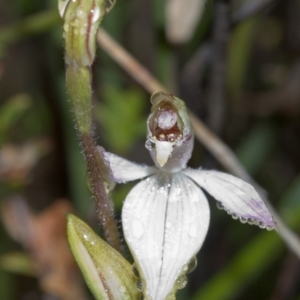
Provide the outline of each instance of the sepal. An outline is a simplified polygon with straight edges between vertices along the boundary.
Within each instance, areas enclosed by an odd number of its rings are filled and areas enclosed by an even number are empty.
[[[196,170],[188,168],[183,171],[183,172],[218,201],[217,205],[219,209],[223,209],[235,219],[239,219],[243,223],[247,223],[252,225],[256,225],[263,229],[265,228],[268,230],[276,229],[276,223],[266,205],[254,188],[246,182],[238,178],[226,173],[215,171]]]
[[[103,154],[105,159],[107,163],[107,167],[110,169],[112,176],[114,182],[121,183],[126,183],[127,181],[131,181],[143,178],[151,175],[158,172],[157,168],[145,165],[140,165],[127,160],[112,153],[104,152]]]

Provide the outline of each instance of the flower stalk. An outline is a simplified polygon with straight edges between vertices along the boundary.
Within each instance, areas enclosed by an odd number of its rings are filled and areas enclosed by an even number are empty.
[[[111,180],[110,174],[101,151],[97,150],[95,142],[93,138],[92,121],[92,89],[91,85],[92,79],[91,66],[95,58],[96,46],[96,35],[103,17],[114,6],[114,1],[106,0],[59,0],[59,11],[64,22],[63,27],[65,46],[66,82],[67,88],[75,119],[75,121],[84,155],[87,163],[88,172],[88,177],[95,202],[97,207],[98,217],[103,228],[104,234],[106,239],[111,246],[120,251],[121,247],[117,225],[114,218],[112,200],[111,202],[110,192],[114,184]]]

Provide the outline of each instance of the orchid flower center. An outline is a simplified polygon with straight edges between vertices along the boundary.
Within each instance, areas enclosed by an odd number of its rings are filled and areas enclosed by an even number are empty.
[[[153,133],[157,140],[161,141],[165,141],[174,142],[177,140],[182,139],[182,135],[177,123],[177,113],[171,105],[167,104],[166,104],[159,108],[155,121],[156,125]]]
[[[192,128],[188,114],[187,115],[185,104],[179,99],[170,94],[168,94],[161,92],[157,92],[152,95],[151,100],[153,105],[151,110],[152,112],[148,118],[147,125],[148,133],[148,137],[145,145],[148,150],[157,167],[164,172],[171,173],[177,172],[186,167],[186,164],[190,157],[193,146],[193,135]]]

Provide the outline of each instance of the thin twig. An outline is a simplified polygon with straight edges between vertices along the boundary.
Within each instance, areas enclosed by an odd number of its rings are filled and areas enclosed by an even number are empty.
[[[132,56],[121,46],[104,30],[101,27],[98,32],[98,37],[97,35],[98,42],[102,49],[106,51],[121,67],[125,70],[142,86],[150,93],[152,93],[155,91],[167,91],[167,89],[162,85],[152,76],[148,70],[147,70]]]
[[[190,114],[194,129],[196,138],[208,149],[223,166],[226,169],[235,175],[252,184],[257,190],[268,206],[277,224],[278,230],[280,235],[290,249],[300,258],[300,241],[295,233],[290,230],[285,224],[281,218],[277,213],[267,198],[263,189],[253,180],[240,163],[229,147],[227,146],[213,133],[190,111]],[[100,28],[97,39],[100,46],[126,71],[140,84],[150,93],[161,90],[162,91],[167,91],[167,89],[160,83],[138,62],[120,45],[107,34],[104,30]]]

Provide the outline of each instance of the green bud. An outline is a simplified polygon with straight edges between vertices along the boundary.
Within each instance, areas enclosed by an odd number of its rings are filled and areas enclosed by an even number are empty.
[[[124,259],[122,255],[110,246],[98,236],[93,231],[88,225],[74,215],[69,214],[67,217],[67,231],[69,243],[73,254],[82,272],[88,286],[96,299],[123,300],[139,300],[141,295],[135,287],[136,278],[134,277],[130,263]]]
[[[96,35],[100,25],[100,23],[106,13],[111,10],[116,0],[59,0],[58,8],[61,16],[64,20],[64,35],[66,47],[66,53],[65,58],[66,64],[70,64],[75,63],[80,66],[90,66],[94,60],[96,48]]]

